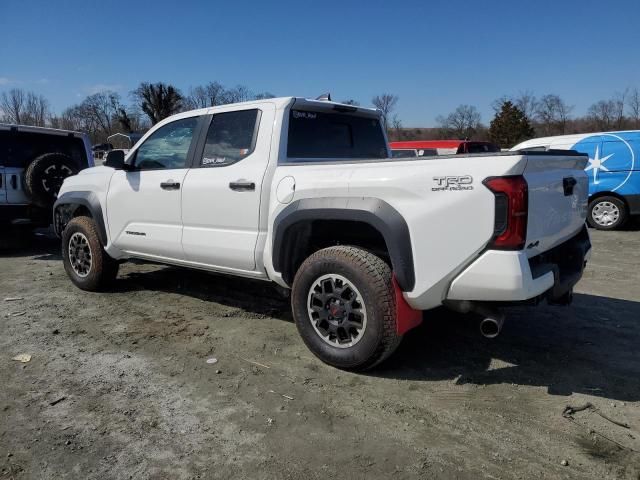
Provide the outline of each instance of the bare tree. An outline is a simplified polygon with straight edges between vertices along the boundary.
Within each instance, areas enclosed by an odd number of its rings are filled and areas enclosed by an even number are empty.
[[[3,120],[10,123],[38,126],[46,126],[50,113],[49,101],[42,95],[37,94],[33,92],[26,92],[21,89],[13,89],[8,92],[3,93],[0,99],[0,108],[3,112]]]
[[[132,92],[133,97],[137,100],[141,109],[148,117],[153,125],[175,113],[179,112],[182,107],[183,97],[179,90],[172,85],[160,82],[155,84],[146,82],[142,82],[138,88]]]
[[[591,127],[597,130],[606,131],[611,129],[613,124],[614,112],[616,107],[613,101],[609,100],[601,100],[591,105],[586,113],[593,126]]]
[[[50,120],[52,127],[62,129],[89,132],[89,129],[84,115],[80,106],[76,104],[75,106],[69,107],[62,112],[60,116],[52,116]]]
[[[634,129],[640,128],[640,90],[637,86],[629,91],[627,106],[628,104],[628,113]]]
[[[210,82],[206,85],[192,88],[188,96],[185,100],[185,106],[190,109],[203,108],[220,105],[225,103],[225,93],[226,91],[223,85],[217,82]]]
[[[115,118],[121,129],[128,133],[140,132],[148,129],[149,125],[144,120],[142,114],[139,110],[130,107],[128,108],[120,107],[116,113]]]
[[[392,118],[390,128],[392,129],[395,139],[396,139],[400,140],[402,136],[402,127],[403,129],[402,123],[400,119],[396,113]]]
[[[512,101],[515,106],[524,114],[526,118],[530,121],[534,118],[536,110],[538,105],[538,101],[536,97],[531,90],[526,90],[524,91],[520,91],[517,96],[513,97]]]
[[[245,86],[241,85],[237,85],[236,87],[226,90],[223,103],[227,104],[231,103],[235,103],[247,101],[252,99],[253,95],[251,91]]]
[[[372,99],[372,103],[375,107],[381,111],[384,117],[385,126],[388,118],[390,118],[392,111],[394,111],[398,101],[399,97],[395,95],[387,93],[382,93],[384,94],[374,96]]]
[[[504,95],[500,97],[491,102],[491,107],[494,111],[496,114],[500,112],[501,111],[504,104],[508,101],[512,101],[510,97],[506,95]]]
[[[255,94],[254,97],[257,100],[268,99],[277,97],[275,95],[269,92],[260,92],[262,93]]]
[[[547,94],[540,98],[537,104],[535,112],[535,117],[543,134],[547,135],[564,134],[566,129],[567,122],[573,107],[565,103],[558,95],[552,94]]]
[[[618,129],[622,128],[624,124],[624,112],[625,94],[617,94],[614,98],[607,100],[601,100],[591,105],[587,112],[587,118],[590,122],[593,129],[604,131]]]
[[[113,133],[114,123],[121,108],[119,95],[116,92],[106,91],[87,96],[80,105],[80,111],[84,118],[85,124],[91,134],[104,136],[105,138]]]
[[[478,130],[481,126],[480,122],[481,116],[476,107],[469,105],[459,105],[455,111],[446,116],[439,116],[435,119],[441,130],[442,136],[454,136],[457,138],[471,138]]]
[[[8,92],[4,92],[0,98],[0,107],[3,112],[3,120],[9,123],[19,124],[23,123],[26,95],[23,90],[14,88]]]

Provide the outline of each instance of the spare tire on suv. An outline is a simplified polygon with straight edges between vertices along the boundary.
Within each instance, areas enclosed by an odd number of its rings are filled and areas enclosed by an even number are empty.
[[[67,155],[60,153],[46,153],[35,158],[28,166],[25,173],[25,191],[35,205],[46,208],[52,206],[57,197],[58,192],[65,178],[77,173],[78,169],[74,161]]]

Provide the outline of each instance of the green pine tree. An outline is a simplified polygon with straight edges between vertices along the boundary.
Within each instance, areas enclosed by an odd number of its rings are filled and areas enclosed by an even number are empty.
[[[534,136],[534,131],[527,118],[523,112],[510,101],[503,101],[501,109],[490,123],[489,136],[492,142],[503,148],[509,148],[517,144]]]

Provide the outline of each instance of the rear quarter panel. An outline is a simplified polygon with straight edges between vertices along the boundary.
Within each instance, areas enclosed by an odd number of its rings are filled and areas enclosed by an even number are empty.
[[[389,204],[403,216],[409,227],[413,252],[416,281],[414,290],[405,294],[415,308],[428,309],[439,305],[453,276],[483,249],[493,235],[494,217],[494,196],[481,182],[488,176],[522,174],[525,162],[522,155],[506,155],[457,156],[403,161],[380,161],[349,163],[336,162],[298,165],[281,165],[277,167],[272,184],[269,218],[271,223],[286,205],[277,200],[277,186],[284,177],[292,177],[295,181],[295,191],[291,201],[308,198],[343,196],[379,198]],[[441,188],[439,177],[472,177],[467,189]],[[266,258],[267,269],[273,274],[270,258]],[[268,238],[267,242],[269,255],[273,238]]]

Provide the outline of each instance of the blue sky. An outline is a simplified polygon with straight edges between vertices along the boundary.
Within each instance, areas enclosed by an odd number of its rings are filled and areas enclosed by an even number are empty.
[[[389,92],[400,95],[397,111],[405,126],[433,126],[437,115],[450,112],[461,103],[477,105],[486,124],[492,118],[491,101],[500,96],[532,89],[536,94],[557,93],[575,108],[574,113],[583,114],[590,104],[629,87],[640,86],[640,0],[587,1],[569,0],[503,1],[309,1],[133,1],[0,1],[0,92],[15,86],[44,94],[57,112],[99,89],[111,88],[125,97],[141,81],[169,81],[187,93],[189,87],[215,80],[229,86],[243,84],[255,91],[269,91],[279,96],[291,95],[313,97],[329,90],[336,100],[354,98],[367,106],[376,93]]]

